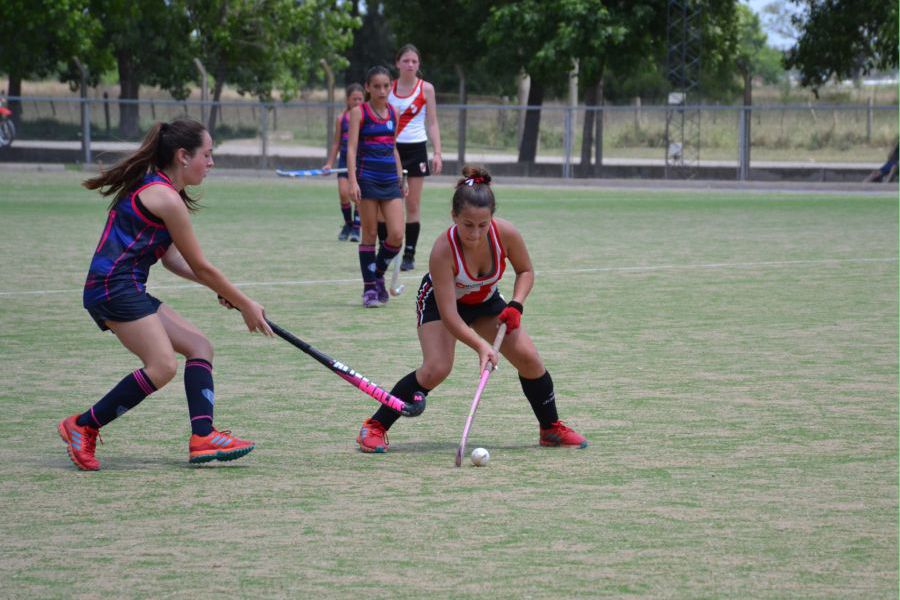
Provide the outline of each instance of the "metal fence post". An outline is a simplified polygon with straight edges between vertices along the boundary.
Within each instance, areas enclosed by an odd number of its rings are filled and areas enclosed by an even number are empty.
[[[871,139],[873,120],[873,100],[871,96],[867,100],[867,110],[866,133],[866,139],[867,143],[871,143]]]
[[[260,169],[268,169],[268,106],[264,103],[260,103],[260,116],[259,127],[261,139]]]
[[[80,72],[81,77],[80,88],[81,112],[82,140],[82,146],[84,161],[85,165],[91,163],[91,141],[90,118],[90,110],[89,101],[87,97],[87,76],[88,78],[87,68],[76,57],[74,61]]]
[[[739,171],[738,175],[740,181],[747,181],[749,178],[749,154],[748,149],[749,143],[747,126],[748,124],[748,111],[746,107],[739,108],[739,130],[738,134],[739,156]]]
[[[571,177],[571,160],[573,136],[573,116],[574,108],[568,106],[565,111],[563,146],[564,154],[563,171],[562,176],[567,179]]]

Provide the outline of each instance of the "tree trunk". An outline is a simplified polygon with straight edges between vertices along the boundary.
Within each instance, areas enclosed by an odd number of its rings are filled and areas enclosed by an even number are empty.
[[[207,125],[207,129],[210,135],[214,137],[219,110],[221,109],[220,102],[221,96],[224,86],[224,73],[220,68],[215,77],[215,83],[213,97],[213,103],[209,115],[209,121]]]
[[[593,168],[591,163],[592,157],[594,125],[594,120],[596,116],[596,112],[590,109],[597,107],[596,86],[592,84],[586,86],[585,99],[585,112],[583,124],[582,138],[579,173],[583,177],[588,177],[593,175]]]
[[[518,158],[519,162],[531,163],[535,163],[538,142],[541,113],[544,91],[544,85],[532,76],[527,105],[530,107],[526,112],[523,134]]]
[[[21,127],[22,105],[21,101],[17,100],[13,101],[8,101],[8,107],[12,113],[12,120],[17,130],[21,133]],[[9,74],[9,88],[7,91],[7,96],[21,97],[22,89],[22,79],[19,75],[13,74]]]
[[[133,62],[129,53],[123,52],[118,55],[117,59],[120,84],[120,100],[137,100],[139,96],[139,79]],[[135,139],[139,137],[139,104],[128,102],[119,102],[119,109],[120,117],[119,130],[122,139]]]
[[[457,171],[459,171],[465,163],[466,137],[467,121],[467,110],[464,108],[467,103],[467,89],[465,73],[464,69],[461,64],[454,65],[459,79],[459,104],[463,107],[459,109],[458,124],[457,163]]]
[[[746,110],[746,126],[745,130],[746,134],[745,143],[746,160],[748,165],[750,163],[751,149],[752,146],[751,139],[751,110]],[[748,72],[744,73],[744,89],[743,100],[744,106],[752,106],[752,76],[748,69]]]
[[[603,140],[604,134],[603,130],[604,122],[604,117],[603,112],[598,112],[595,124],[595,160],[594,175],[600,177],[603,163]],[[602,75],[596,84],[596,89],[597,105],[602,107],[605,103],[604,86],[604,81]]]

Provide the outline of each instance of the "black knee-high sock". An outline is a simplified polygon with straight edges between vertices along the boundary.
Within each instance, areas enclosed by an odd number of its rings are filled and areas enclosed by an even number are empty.
[[[137,405],[145,398],[158,389],[142,369],[138,369],[124,378],[97,403],[78,417],[77,424],[81,426],[90,426],[98,428],[104,426]]]
[[[392,246],[383,241],[376,258],[376,266],[375,273],[376,277],[382,277],[387,269],[390,262],[400,251],[400,247]]]
[[[542,428],[547,429],[558,420],[553,383],[548,371],[546,371],[541,377],[531,380],[519,377],[522,389],[532,408]]]
[[[375,263],[376,257],[374,245],[369,245],[359,244],[359,259],[362,277],[364,284],[364,290],[375,289]]]
[[[207,436],[212,432],[214,407],[215,402],[214,393],[214,387],[211,363],[203,359],[195,358],[188,358],[184,370],[184,384],[188,404],[192,433],[199,436]]]
[[[350,204],[345,205],[341,205],[341,210],[344,220],[345,224],[351,224],[352,218],[352,209]]]
[[[388,235],[387,232],[387,227],[386,222],[380,221],[377,224],[377,236],[378,242],[382,243],[386,240]]]
[[[415,370],[405,376],[395,384],[391,391],[392,395],[406,402],[412,402],[415,392],[421,392],[425,397],[431,390],[420,385],[416,377]],[[381,405],[372,418],[378,421],[383,425],[385,429],[389,429],[393,424],[401,415],[395,411],[383,405]]]
[[[420,222],[407,222],[405,226],[405,240],[404,255],[411,258],[414,257],[420,230]]]

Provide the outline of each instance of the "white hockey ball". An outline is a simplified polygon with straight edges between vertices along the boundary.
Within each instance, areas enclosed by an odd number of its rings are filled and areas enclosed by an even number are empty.
[[[471,459],[472,463],[476,466],[486,466],[490,459],[490,455],[488,451],[484,448],[479,447],[474,449],[471,454]]]

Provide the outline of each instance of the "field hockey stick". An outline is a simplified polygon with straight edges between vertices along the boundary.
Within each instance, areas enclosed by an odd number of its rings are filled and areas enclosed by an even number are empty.
[[[460,467],[462,463],[462,459],[465,449],[470,429],[483,391],[490,375],[495,368],[489,361],[481,375],[480,381],[470,408],[455,459],[455,466]],[[494,352],[498,352],[503,341],[507,330],[506,323],[502,323],[499,328],[493,344],[493,348]]]
[[[399,253],[394,258],[392,262],[392,274],[389,289],[390,296],[398,296],[402,294],[405,288],[404,283],[398,286],[398,282],[402,259],[402,255]],[[403,169],[402,186],[406,185],[408,169]]]
[[[270,320],[266,319],[267,323],[277,335],[313,358],[343,379],[380,403],[394,410],[404,416],[413,417],[421,415],[425,408],[425,398],[420,393],[416,393],[412,403],[408,403],[394,396],[351,368],[318,350]]]
[[[394,259],[392,263],[392,274],[389,289],[389,293],[393,296],[398,296],[403,293],[405,286],[404,284],[398,284],[400,269],[402,258],[399,253]]]
[[[288,170],[276,169],[276,175],[283,177],[303,177],[318,176],[336,174],[347,173],[347,168],[336,168],[327,170],[323,169],[299,170]]]

